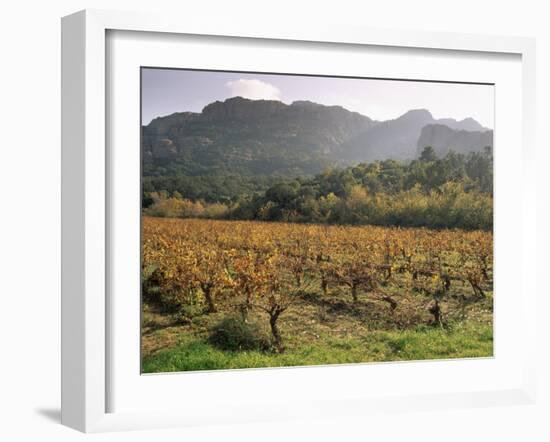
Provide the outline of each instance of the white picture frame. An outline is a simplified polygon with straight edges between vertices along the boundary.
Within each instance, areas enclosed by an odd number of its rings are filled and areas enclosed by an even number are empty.
[[[536,288],[531,278],[521,277],[521,309],[523,313],[518,320],[528,338],[520,362],[522,366],[521,378],[501,388],[467,390],[457,393],[427,391],[423,394],[396,394],[317,399],[308,407],[275,405],[271,407],[259,406],[243,399],[225,412],[221,409],[208,414],[199,408],[193,413],[183,407],[158,410],[110,411],[108,396],[112,388],[109,373],[112,357],[107,330],[112,319],[108,301],[109,269],[109,244],[113,230],[107,228],[110,204],[106,121],[109,115],[108,100],[109,87],[106,77],[107,55],[106,34],[112,31],[154,32],[164,35],[193,35],[244,38],[291,42],[332,43],[357,46],[365,45],[383,48],[420,48],[445,51],[465,51],[477,54],[511,54],[521,57],[521,120],[522,198],[521,229],[521,275],[526,276],[535,256],[535,200],[534,167],[535,49],[534,40],[525,38],[347,28],[343,26],[317,26],[293,27],[282,24],[250,23],[246,26],[233,26],[230,21],[221,23],[144,14],[93,10],[85,10],[62,19],[62,351],[62,424],[86,432],[256,421],[302,417],[345,415],[363,415],[375,410],[391,412],[420,409],[434,409],[532,403],[536,397],[535,323],[526,319],[535,316]],[[269,371],[261,375],[254,374],[257,387],[264,383]],[[251,371],[239,371],[239,379],[244,382]],[[217,378],[229,376],[224,372],[216,374]],[[346,375],[357,376],[348,368]],[[346,369],[334,366],[333,371]]]

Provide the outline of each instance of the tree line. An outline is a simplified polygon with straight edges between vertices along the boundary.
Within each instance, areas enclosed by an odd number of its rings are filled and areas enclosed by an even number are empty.
[[[392,160],[379,161],[340,169],[329,169],[313,177],[301,177],[294,179],[281,179],[261,191],[258,187],[231,197],[217,197],[214,193],[208,198],[198,198],[187,189],[155,190],[144,188],[144,213],[155,216],[277,221],[330,224],[420,226],[436,228],[492,229],[493,208],[493,158],[492,149],[488,147],[480,152],[472,152],[466,155],[451,151],[441,158],[437,157],[432,147],[423,148],[419,158],[408,163],[403,163]]]

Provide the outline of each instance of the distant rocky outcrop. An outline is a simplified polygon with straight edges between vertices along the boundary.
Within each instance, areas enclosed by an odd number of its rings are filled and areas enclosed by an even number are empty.
[[[384,121],[353,138],[344,148],[354,161],[365,161],[382,160],[390,158],[397,160],[409,160],[414,158],[418,155],[417,148],[420,136],[424,127],[435,124],[442,125],[452,129],[470,131],[483,131],[487,130],[471,117],[458,121],[451,118],[435,119],[427,109],[416,109],[407,112],[396,119]],[[468,151],[472,148],[470,144],[462,146],[460,139],[456,139],[456,151]],[[475,141],[468,139],[469,143]],[[484,146],[478,146],[479,150]]]
[[[474,119],[469,117],[462,120],[457,120],[450,118],[446,118],[438,119],[437,122],[438,124],[442,124],[456,130],[477,131],[487,131],[488,129],[484,127]]]
[[[433,122],[434,120],[430,112],[423,109],[409,111],[396,119],[382,122],[369,130],[362,133],[355,137],[343,147],[349,156],[354,160],[360,162],[378,160],[383,160],[389,158],[400,160],[412,159],[415,154],[417,141],[422,127]]]
[[[242,174],[291,175],[314,174],[335,163],[345,165],[345,159],[338,158],[338,148],[354,136],[376,124],[371,119],[358,113],[349,111],[339,106],[325,106],[310,102],[300,101],[288,105],[278,101],[245,99],[238,96],[221,102],[217,101],[206,106],[201,113],[178,113],[155,119],[142,129],[142,140],[143,158],[146,165],[145,171],[154,174],[156,169],[162,167],[162,173],[170,173],[178,162],[187,174],[212,173],[220,169],[237,172]],[[171,158],[173,165],[168,164]]]
[[[436,154],[440,157],[445,155],[451,150],[461,153],[467,153],[476,151],[480,151],[487,146],[493,147],[493,130],[478,131],[456,130],[449,127],[443,124],[431,124],[423,127],[417,143],[417,155],[427,146],[432,146]]]

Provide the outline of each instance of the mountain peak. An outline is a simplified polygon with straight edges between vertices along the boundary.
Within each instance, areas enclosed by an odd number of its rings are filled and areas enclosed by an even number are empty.
[[[319,104],[308,100],[297,100],[293,102],[292,101],[291,106],[308,107],[318,107],[323,106]]]
[[[235,96],[226,99],[222,102],[225,104],[241,104],[264,103],[279,103],[283,105],[285,104],[279,100],[257,99],[253,99],[247,98],[240,96]]]
[[[430,111],[426,109],[413,109],[408,111],[399,117],[398,119],[401,120],[407,119],[408,120],[422,120],[429,121],[433,120],[433,117]]]
[[[453,118],[442,118],[437,120],[437,123],[445,125],[452,129],[458,130],[475,131],[487,131],[488,129],[484,127],[478,122],[474,118],[468,117],[461,120],[457,120]]]
[[[223,101],[216,101],[204,107],[201,115],[208,120],[246,119],[256,120],[273,114],[288,106],[280,101],[272,100],[252,100],[238,96],[234,96]]]

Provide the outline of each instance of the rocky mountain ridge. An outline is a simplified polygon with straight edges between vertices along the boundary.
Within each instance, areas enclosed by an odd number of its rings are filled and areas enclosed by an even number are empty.
[[[308,101],[297,101],[290,104],[269,100],[249,100],[238,96],[224,101],[217,101],[206,106],[201,113],[183,112],[156,118],[148,125],[142,127],[142,149],[145,174],[154,176],[215,174],[219,171],[233,172],[245,175],[270,175],[293,176],[315,174],[330,166],[343,166],[376,160],[395,159],[404,161],[414,159],[425,145],[432,145],[437,153],[444,153],[451,149],[461,153],[481,150],[487,145],[492,146],[493,133],[471,118],[459,121],[452,119],[435,119],[429,111],[424,109],[412,110],[393,120],[379,122],[358,113],[349,111],[340,106],[326,106]]]

